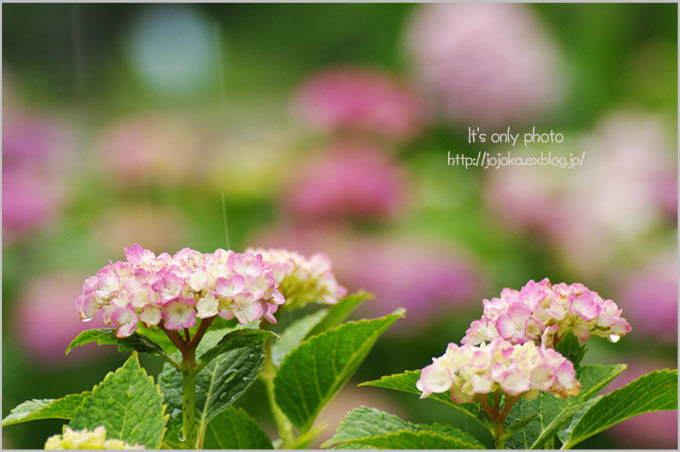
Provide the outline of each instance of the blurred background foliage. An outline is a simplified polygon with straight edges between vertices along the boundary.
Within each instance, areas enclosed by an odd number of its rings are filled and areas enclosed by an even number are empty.
[[[403,305],[409,312],[378,344],[353,381],[321,415],[327,438],[347,411],[362,404],[385,409],[414,422],[452,421],[469,430],[476,427],[439,404],[354,384],[394,372],[423,367],[451,341],[459,341],[470,321],[481,316],[481,300],[534,278],[583,283],[623,306],[634,332],[615,345],[596,339],[590,341],[589,362],[631,362],[618,385],[654,368],[677,367],[677,5],[666,4],[411,5],[403,4],[187,5],[4,4],[3,9],[3,416],[24,399],[57,397],[89,388],[125,358],[113,350],[84,348],[64,358],[63,351],[76,333],[101,321],[81,324],[73,304],[83,280],[110,260],[122,259],[124,246],[137,242],[158,252],[190,247],[207,252],[220,247],[275,246],[330,254],[338,280],[354,290],[362,287],[378,296],[360,314],[381,315]],[[583,167],[572,170],[539,167],[492,169],[447,167],[447,153],[505,152],[508,147],[467,144],[467,126],[524,132],[532,127],[563,132],[566,143],[530,147],[536,152],[587,154]],[[645,414],[585,443],[583,447],[676,447],[677,414]],[[60,429],[60,422],[38,422],[4,429],[3,447],[42,448],[46,438]],[[258,384],[240,402],[272,431]],[[153,374],[161,364],[147,357],[143,362]]]

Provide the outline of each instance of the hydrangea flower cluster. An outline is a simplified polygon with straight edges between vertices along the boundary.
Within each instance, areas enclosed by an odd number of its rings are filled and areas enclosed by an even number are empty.
[[[376,70],[350,67],[346,68],[332,68],[319,73],[304,82],[294,100],[294,112],[305,123],[318,129],[333,132],[364,132],[389,139],[400,140],[410,139],[422,130],[426,118],[425,109],[415,92],[406,85],[386,73]]]
[[[264,261],[271,266],[274,278],[278,285],[278,289],[283,295],[286,300],[286,307],[299,307],[311,302],[316,302],[326,304],[333,304],[346,295],[347,291],[345,287],[339,285],[332,272],[330,260],[326,254],[317,253],[308,258],[300,253],[283,249],[256,249],[250,248],[245,252],[263,256]]]
[[[236,318],[241,325],[264,317],[268,322],[277,323],[273,315],[285,300],[278,290],[272,267],[264,261],[262,255],[247,252],[242,254],[220,249],[212,253],[204,254],[188,248],[183,249],[172,255],[164,253],[157,256],[152,252],[136,244],[125,248],[126,261],[111,263],[84,282],[82,295],[75,302],[83,320],[91,319],[100,308],[105,323],[117,325],[116,335],[122,337],[131,336],[140,320],[148,326],[160,325],[167,330],[177,331],[195,326],[197,318],[210,318],[217,315],[226,319]]]
[[[530,281],[518,291],[507,288],[502,290],[500,298],[483,299],[484,309],[482,319],[472,322],[461,343],[474,345],[500,337],[513,343],[521,344],[527,342],[536,341],[547,347],[554,347],[570,328],[581,343],[586,341],[591,334],[607,338],[613,343],[632,330],[630,325],[621,315],[622,311],[613,300],[605,300],[596,293],[579,283],[568,285],[564,283],[552,284],[547,278],[539,282]]]
[[[142,445],[131,445],[119,439],[106,439],[106,428],[103,426],[98,426],[93,431],[83,430],[73,430],[68,427],[65,428],[63,435],[55,435],[49,438],[45,445],[45,450],[103,449],[118,450],[134,450],[145,449]]]
[[[576,379],[573,364],[559,353],[552,349],[537,345],[531,341],[520,344],[515,344],[497,337],[490,342],[475,346],[468,344],[460,346],[450,342],[445,354],[438,358],[433,358],[433,363],[422,370],[416,387],[422,392],[421,399],[432,393],[442,393],[450,390],[452,401],[458,403],[472,402],[479,395],[483,395],[501,390],[507,395],[531,399],[537,396],[539,391],[547,391],[561,398],[577,395],[581,387],[580,382]],[[484,406],[486,396],[478,398]]]

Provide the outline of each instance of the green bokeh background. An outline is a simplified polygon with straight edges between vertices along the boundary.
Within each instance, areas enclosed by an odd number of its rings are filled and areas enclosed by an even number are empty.
[[[81,156],[87,156],[96,131],[115,119],[146,112],[173,110],[195,111],[224,128],[245,122],[294,128],[288,109],[292,91],[308,76],[328,66],[357,65],[386,69],[407,78],[411,70],[402,49],[403,27],[415,5],[403,4],[191,5],[218,30],[225,73],[191,96],[174,97],[155,94],[135,76],[123,50],[130,24],[148,5],[4,4],[3,9],[3,75],[9,74],[16,96],[27,108],[67,118],[78,124],[81,135]],[[92,359],[49,367],[27,354],[12,334],[13,316],[22,289],[36,276],[61,268],[76,268],[92,274],[110,259],[121,259],[123,254],[109,255],[96,245],[89,222],[120,204],[141,199],[153,205],[170,206],[183,214],[188,225],[182,245],[208,252],[225,245],[221,195],[225,197],[231,248],[242,251],[255,230],[277,222],[282,216],[272,193],[250,196],[178,184],[148,187],[143,193],[110,185],[85,163],[70,179],[72,198],[58,223],[19,244],[3,244],[3,375],[3,417],[17,404],[26,399],[55,397],[88,389],[126,359],[113,351]],[[659,113],[677,122],[677,6],[672,4],[531,4],[564,51],[571,79],[570,94],[562,108],[550,118],[550,125],[569,134],[584,130],[612,108],[630,105]],[[362,226],[400,233],[416,232],[450,243],[475,256],[489,280],[489,298],[506,286],[519,287],[535,273],[556,280],[572,281],[578,277],[569,268],[555,264],[555,256],[529,234],[514,234],[495,221],[482,206],[480,171],[457,172],[455,177],[441,161],[446,149],[465,147],[466,136],[443,122],[432,125],[422,137],[398,150],[398,157],[419,184],[427,184],[450,201],[438,206],[421,206],[394,224]],[[459,340],[471,320],[479,317],[481,306],[437,318],[416,334],[387,336],[379,342],[350,385],[387,374],[425,366],[431,356],[441,355],[447,342]],[[677,347],[637,340],[633,335],[615,346],[595,339],[588,361],[625,362],[631,356],[651,356],[675,364]],[[452,422],[488,438],[445,407],[407,395],[380,393],[413,422]],[[3,444],[15,448],[42,448],[46,438],[60,429],[61,422],[51,421],[18,425],[3,430]],[[258,382],[239,403],[267,424],[271,424]],[[600,435],[581,445],[587,448],[626,447],[610,436]],[[644,46],[653,49],[650,66],[636,65],[635,58]],[[141,358],[152,375],[160,369],[160,363],[150,358]],[[675,247],[675,226],[664,231],[663,239]],[[74,53],[74,47],[82,46],[81,60]],[[380,390],[365,388],[366,395]],[[221,89],[227,102],[219,101]]]

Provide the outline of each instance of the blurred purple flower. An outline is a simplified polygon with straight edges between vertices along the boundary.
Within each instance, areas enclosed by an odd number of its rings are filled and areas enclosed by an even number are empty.
[[[421,131],[424,121],[424,109],[418,97],[404,84],[385,72],[361,68],[333,68],[317,74],[303,83],[294,100],[294,112],[301,121],[323,131],[360,132],[395,140],[407,140]]]
[[[405,179],[403,171],[388,155],[371,146],[350,144],[338,144],[305,162],[296,174],[295,183],[284,197],[284,205],[294,214],[307,219],[377,218],[390,217],[402,207],[405,193]]]
[[[606,434],[615,439],[619,445],[626,448],[641,449],[677,449],[678,437],[678,411],[664,411],[640,415],[618,424],[607,430]],[[607,387],[606,392],[619,388],[639,377],[654,370],[671,367],[676,368],[677,364],[658,363],[647,361],[628,361],[628,369],[615,379],[611,385]]]
[[[641,271],[632,275],[624,280],[620,286],[619,293],[620,304],[632,324],[634,324],[636,333],[649,336],[673,344],[677,343],[678,297],[677,257],[674,249],[672,253],[657,257]]]
[[[528,6],[516,4],[503,4],[439,3],[419,6],[408,28],[406,43],[418,77],[426,89],[452,120],[472,126],[500,126],[536,118],[560,99],[564,84],[557,47]]]
[[[86,328],[83,324],[73,303],[81,293],[83,276],[75,273],[67,272],[59,272],[42,276],[35,279],[27,286],[18,301],[14,319],[14,333],[33,361],[53,365],[76,359],[81,359],[89,357],[93,347],[76,348],[67,358],[64,354],[66,348],[74,337]],[[99,316],[88,324],[87,328],[98,328],[104,326]]]

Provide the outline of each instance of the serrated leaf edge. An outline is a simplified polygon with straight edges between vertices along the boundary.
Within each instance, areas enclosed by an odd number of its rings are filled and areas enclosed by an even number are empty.
[[[391,313],[381,317],[370,319],[362,319],[355,321],[346,322],[324,331],[317,335],[303,341],[290,351],[288,355],[284,359],[279,367],[279,372],[285,364],[295,353],[298,349],[313,340],[317,340],[326,334],[330,334],[350,325],[358,325],[379,320],[382,320],[389,324],[386,329],[390,327],[396,320],[403,317],[406,309],[398,308]],[[319,411],[330,401],[337,391],[338,389],[334,391],[330,391],[334,394],[322,404],[317,410],[316,415],[318,415]],[[313,418],[310,423],[301,430],[307,431],[314,420]],[[278,370],[276,376],[274,379],[274,384],[276,384],[276,378],[279,374]],[[378,336],[379,336],[383,333],[381,332]],[[389,318],[392,321],[388,321]]]
[[[408,429],[404,428],[397,431],[351,439],[347,440],[333,441],[333,437],[324,442],[321,447],[337,446],[351,443],[364,446],[363,442],[369,439],[378,438],[382,439],[394,435],[402,433],[427,434],[445,439],[452,439],[459,440],[460,443],[469,445],[471,449],[484,449],[483,443],[479,442],[471,435],[456,427],[446,424],[435,423],[431,424],[414,424],[400,418],[395,415],[370,407],[362,406],[349,411],[340,423],[340,426],[346,425],[347,418],[351,413],[367,409],[395,417],[400,421],[404,423]],[[463,437],[455,437],[446,435],[442,433],[429,430],[432,426],[437,426],[449,428],[460,433]],[[470,440],[477,441],[477,444],[470,442]]]
[[[101,382],[94,386],[91,390],[91,394],[83,400],[83,404],[74,411],[74,419],[82,409],[84,410],[83,406],[86,400],[95,395],[96,391],[98,391],[103,384],[112,378],[117,374],[133,359],[144,374],[144,378],[150,380],[157,393],[161,398],[161,406],[162,410],[161,417],[164,421],[164,426],[161,434],[159,443],[156,448],[160,448],[163,442],[167,428],[167,423],[169,419],[169,414],[165,412],[168,406],[163,401],[164,399],[159,384],[155,383],[152,376],[148,375],[145,368],[140,364],[137,351],[132,351],[131,356],[126,360],[124,364],[114,371],[109,371]]]

